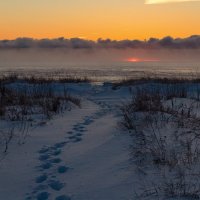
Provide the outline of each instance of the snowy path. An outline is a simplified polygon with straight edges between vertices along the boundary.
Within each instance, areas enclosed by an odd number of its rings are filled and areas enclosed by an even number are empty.
[[[33,132],[33,136],[26,145],[22,146],[20,150],[21,152],[9,154],[1,168],[1,179],[5,181],[0,181],[0,199],[11,200],[55,200],[121,200],[127,200],[132,199],[134,190],[133,189],[134,184],[132,175],[132,171],[129,165],[129,154],[128,149],[129,145],[128,136],[120,135],[117,129],[117,117],[112,111],[112,107],[101,100],[100,106],[91,101],[85,101],[82,109],[77,109],[63,116],[58,117],[45,127],[41,127]],[[9,176],[9,171],[12,171],[12,180],[6,180]]]

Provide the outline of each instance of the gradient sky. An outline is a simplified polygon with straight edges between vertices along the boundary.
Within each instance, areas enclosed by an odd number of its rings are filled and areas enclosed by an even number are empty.
[[[157,0],[153,0],[153,4],[145,4],[145,0],[0,0],[0,39],[13,39],[17,37],[50,38],[60,37],[61,36],[69,38],[74,37],[81,37],[94,40],[98,38],[125,39],[147,39],[150,37],[156,37],[160,38],[169,35],[176,37],[184,37],[195,34],[200,34],[200,1],[192,2],[171,3],[167,3],[157,4]]]

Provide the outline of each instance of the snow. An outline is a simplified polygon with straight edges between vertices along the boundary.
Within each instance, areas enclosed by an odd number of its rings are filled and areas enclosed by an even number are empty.
[[[118,90],[112,90],[110,85],[91,85],[87,83],[83,84],[68,84],[67,88],[70,94],[80,95],[82,99],[82,108],[75,107],[71,110],[53,117],[52,119],[43,125],[31,129],[24,145],[19,145],[13,141],[9,147],[8,153],[0,163],[0,199],[9,200],[44,200],[46,199],[55,200],[127,200],[133,199],[134,193],[134,188],[137,184],[134,178],[135,175],[130,163],[130,154],[129,147],[131,144],[130,136],[122,133],[117,124],[120,118],[117,113],[116,106],[130,97],[128,88],[122,88]],[[55,87],[57,91],[62,86],[58,84]]]

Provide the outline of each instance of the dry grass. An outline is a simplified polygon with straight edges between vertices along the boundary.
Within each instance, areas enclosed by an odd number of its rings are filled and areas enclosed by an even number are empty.
[[[195,199],[200,199],[200,186],[199,182],[200,174],[200,118],[198,114],[199,110],[199,100],[193,98],[189,95],[187,87],[176,83],[172,84],[170,81],[170,84],[164,83],[166,89],[151,86],[150,88],[148,84],[138,87],[132,91],[132,100],[121,107],[122,117],[121,126],[130,132],[134,140],[132,147],[132,154],[135,165],[144,171],[144,174],[148,174],[151,178],[157,174],[153,189],[151,189],[152,182],[149,186],[149,189],[142,190],[141,194],[139,195],[141,199],[149,197],[151,199],[155,195],[154,199],[174,198]],[[192,96],[197,96],[198,90],[194,90]]]

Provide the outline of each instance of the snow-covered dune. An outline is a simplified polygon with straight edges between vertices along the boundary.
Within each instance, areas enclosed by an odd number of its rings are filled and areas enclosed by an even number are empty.
[[[10,144],[8,152],[0,164],[0,199],[9,200],[44,200],[48,199],[53,200],[87,200],[127,200],[132,198],[134,193],[134,183],[133,172],[129,161],[130,157],[129,153],[130,137],[127,135],[122,135],[120,130],[117,124],[119,120],[116,108],[116,104],[120,104],[125,98],[129,98],[130,96],[127,88],[119,91],[112,90],[110,86],[104,86],[84,84],[70,84],[67,89],[73,94],[81,95],[82,100],[82,104],[81,108],[74,108],[70,111],[55,116],[45,124],[30,130],[27,138],[25,144],[19,146],[14,141]]]

